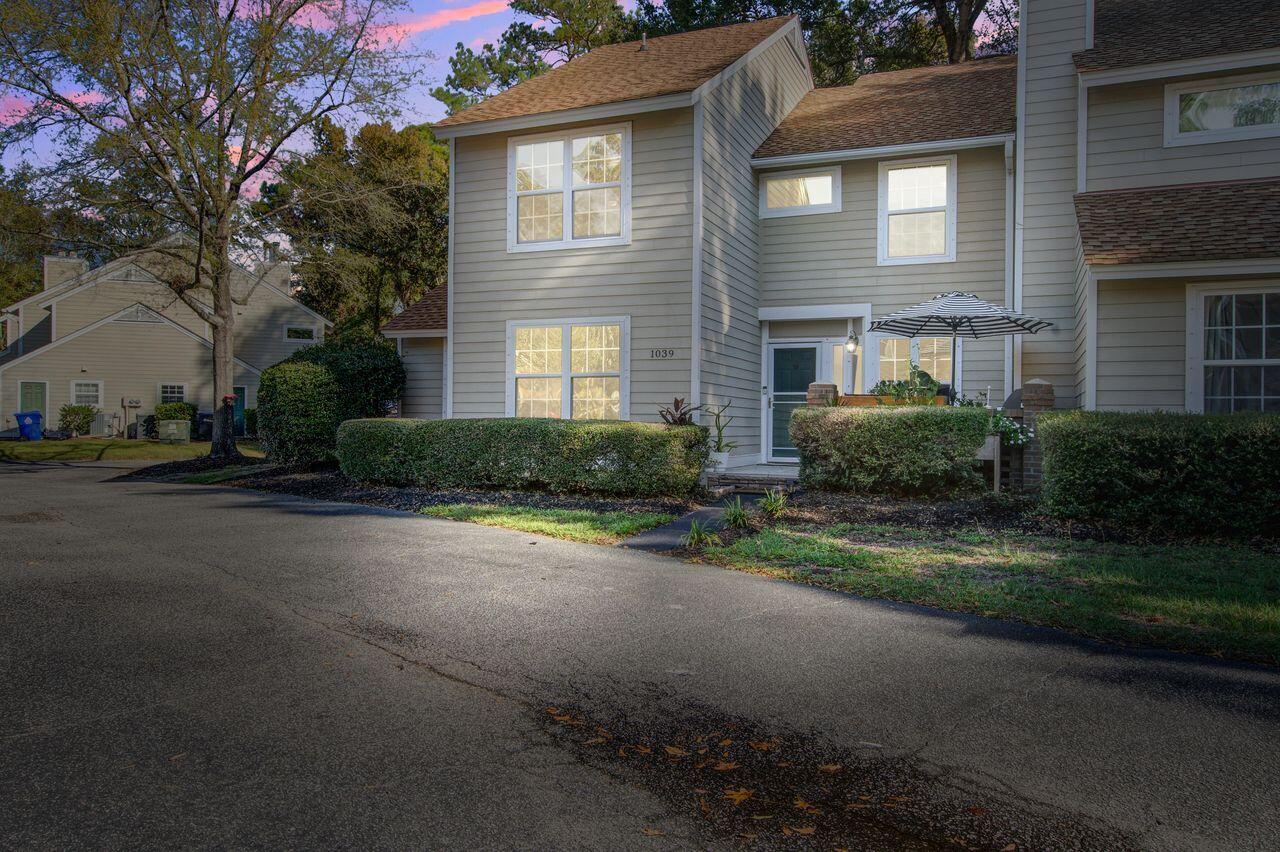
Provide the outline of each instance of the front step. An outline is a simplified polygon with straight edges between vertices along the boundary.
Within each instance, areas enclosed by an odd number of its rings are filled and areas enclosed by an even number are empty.
[[[707,484],[708,489],[753,493],[763,493],[769,490],[780,488],[784,491],[793,491],[798,483],[798,473],[737,473],[730,471],[708,473]]]

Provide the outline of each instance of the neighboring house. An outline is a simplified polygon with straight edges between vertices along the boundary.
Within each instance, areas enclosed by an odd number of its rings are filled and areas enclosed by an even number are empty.
[[[394,319],[387,330],[423,364],[411,375],[406,413],[439,411],[446,417],[515,416],[608,417],[656,421],[658,407],[679,396],[707,406],[729,405],[738,462],[793,460],[786,424],[811,381],[833,381],[850,393],[905,374],[912,360],[969,396],[988,393],[997,404],[1029,378],[1050,380],[1061,407],[1211,409],[1266,406],[1280,367],[1280,265],[1280,5],[1250,0],[1206,14],[1192,0],[1029,0],[1023,3],[1020,56],[870,75],[847,87],[814,90],[797,20],[786,17],[604,47],[448,118],[434,128],[452,146],[449,288]],[[947,338],[908,340],[866,333],[872,319],[948,290],[964,290],[1054,322],[1036,337],[961,342],[954,366]]]
[[[43,269],[44,290],[5,308],[0,315],[6,323],[6,348],[0,352],[0,415],[5,429],[13,426],[16,411],[41,410],[49,427],[56,427],[59,408],[69,403],[94,405],[102,412],[94,434],[122,434],[141,417],[154,413],[157,402],[190,402],[206,413],[215,408],[212,374],[212,345],[209,326],[155,276],[157,258],[144,254],[89,269],[84,261],[69,257],[46,257]],[[245,304],[236,306],[234,383],[239,416],[245,407],[255,407],[260,372],[301,348],[322,340],[330,323],[288,295],[289,264],[276,263],[254,271],[236,267],[232,284]]]

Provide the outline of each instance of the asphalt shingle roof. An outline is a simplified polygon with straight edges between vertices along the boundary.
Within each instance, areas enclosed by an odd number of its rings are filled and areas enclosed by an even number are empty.
[[[441,285],[431,290],[421,299],[406,308],[382,327],[382,331],[447,331],[447,285]]]
[[[1280,257],[1280,179],[1184,185],[1076,194],[1075,208],[1085,259],[1092,265],[1253,259]]]
[[[444,128],[486,121],[512,118],[693,91],[794,19],[793,15],[651,38],[643,51],[639,41],[604,46],[487,99],[437,123],[436,127]]]
[[[1200,0],[1097,0],[1094,31],[1094,47],[1073,55],[1077,70],[1083,72],[1106,70],[1184,59],[1252,51],[1280,46],[1280,0],[1234,0],[1219,2]]]
[[[811,90],[754,153],[757,158],[935,141],[1013,133],[1016,128],[1016,57],[1009,56],[973,61],[957,65],[933,66],[865,75],[849,86]]]

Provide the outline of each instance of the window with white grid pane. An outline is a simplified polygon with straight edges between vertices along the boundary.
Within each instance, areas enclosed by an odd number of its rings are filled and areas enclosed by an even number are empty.
[[[159,391],[158,395],[160,403],[178,403],[185,402],[185,396],[186,388],[185,384],[179,383],[163,383],[159,385]]]
[[[949,156],[937,159],[883,162],[879,167],[878,208],[878,265],[943,262],[955,261],[956,157]]]
[[[508,161],[508,251],[524,251],[626,244],[630,237],[630,124],[585,129],[558,134],[509,139]]]
[[[1233,293],[1212,293],[1201,296],[1203,341],[1201,352],[1203,391],[1203,410],[1208,413],[1226,413],[1240,411],[1280,411],[1280,291],[1243,291]]]
[[[73,381],[71,387],[70,399],[74,405],[91,405],[101,407],[103,398],[103,383],[98,381]]]
[[[507,412],[509,416],[615,420],[627,418],[628,321],[625,317],[544,322],[509,323]]]

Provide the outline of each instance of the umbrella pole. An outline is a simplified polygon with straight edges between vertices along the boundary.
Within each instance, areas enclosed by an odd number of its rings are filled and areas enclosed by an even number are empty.
[[[952,376],[950,384],[950,401],[953,402],[958,398],[957,389],[957,385],[959,378],[959,372],[956,358],[957,348],[957,336],[953,331],[951,346]]]

